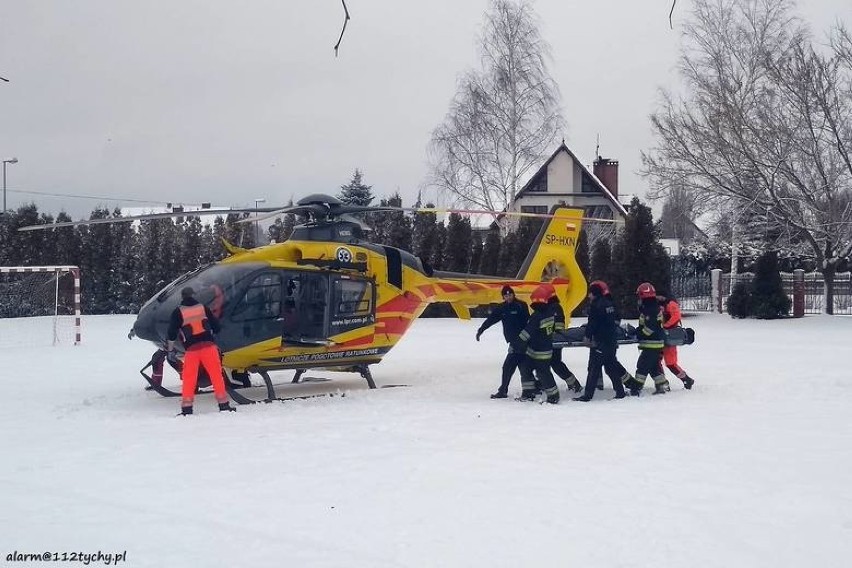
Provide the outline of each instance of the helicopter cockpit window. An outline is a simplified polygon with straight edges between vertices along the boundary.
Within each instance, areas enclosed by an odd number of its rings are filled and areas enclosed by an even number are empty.
[[[276,319],[280,317],[282,304],[281,299],[282,281],[280,273],[270,272],[264,272],[255,277],[251,283],[241,296],[231,315],[232,319],[239,321],[247,321],[267,319]]]
[[[372,294],[368,294],[368,283],[364,281],[354,280],[341,280],[335,281],[335,294],[334,294],[336,310],[336,315],[346,316],[353,315],[365,315],[370,313],[372,301]]]

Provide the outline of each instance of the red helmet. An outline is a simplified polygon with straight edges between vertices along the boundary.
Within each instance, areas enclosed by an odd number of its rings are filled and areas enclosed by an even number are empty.
[[[555,288],[550,284],[545,283],[538,286],[531,294],[531,303],[547,303],[549,299],[556,296]]]
[[[636,291],[639,298],[642,299],[656,298],[656,292],[654,287],[651,283],[643,282],[638,287]]]
[[[610,294],[610,292],[607,283],[601,280],[596,280],[590,283],[589,288],[590,292],[595,293],[591,288],[595,288],[600,291],[600,295],[605,296]]]

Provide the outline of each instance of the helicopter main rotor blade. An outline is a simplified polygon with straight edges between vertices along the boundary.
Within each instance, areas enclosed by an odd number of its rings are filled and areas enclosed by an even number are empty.
[[[333,218],[351,214],[366,212],[389,211],[407,211],[407,209],[393,206],[361,206],[311,203],[309,204],[290,206],[246,219],[239,220],[240,223],[262,221],[288,213],[294,213],[307,212],[312,214],[317,217]]]
[[[239,213],[249,213],[261,211],[269,211],[269,208],[246,208],[244,209],[205,209],[201,210],[163,213],[156,213],[130,216],[112,217],[34,225],[20,227],[17,231],[31,231],[88,225],[107,224],[148,220],[215,215],[225,215]]]
[[[549,219],[556,217],[554,214],[542,213],[504,211],[500,212],[486,210],[445,208],[427,208],[422,207],[418,208],[399,208],[399,210],[421,213],[447,213],[470,214],[481,214],[490,215],[496,218],[503,216],[540,218]],[[584,221],[592,221],[614,223],[622,223],[623,221],[619,219],[612,219],[589,217],[580,217]]]
[[[323,216],[328,214],[328,208],[320,204],[307,204],[305,205],[295,205],[273,210],[268,210],[263,214],[244,219],[237,221],[238,223],[253,222],[258,222],[290,213],[309,213],[318,216]]]

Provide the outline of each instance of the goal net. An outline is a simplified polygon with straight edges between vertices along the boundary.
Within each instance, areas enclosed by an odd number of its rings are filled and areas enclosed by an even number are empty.
[[[80,301],[80,272],[77,266],[19,266],[15,267],[0,267],[0,348],[46,345],[78,345],[81,340]]]

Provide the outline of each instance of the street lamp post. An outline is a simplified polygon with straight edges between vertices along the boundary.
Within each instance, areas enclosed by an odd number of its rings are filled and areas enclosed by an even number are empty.
[[[259,244],[260,238],[259,228],[259,224],[257,220],[255,222],[255,245]],[[255,209],[257,210],[259,203],[265,203],[265,198],[259,198],[254,200],[255,202]],[[258,212],[255,210],[255,217],[258,217]]]
[[[11,158],[5,159],[2,160],[2,176],[3,198],[3,204],[2,213],[5,214],[7,208],[6,193],[6,164],[16,164],[19,160],[15,157]]]

